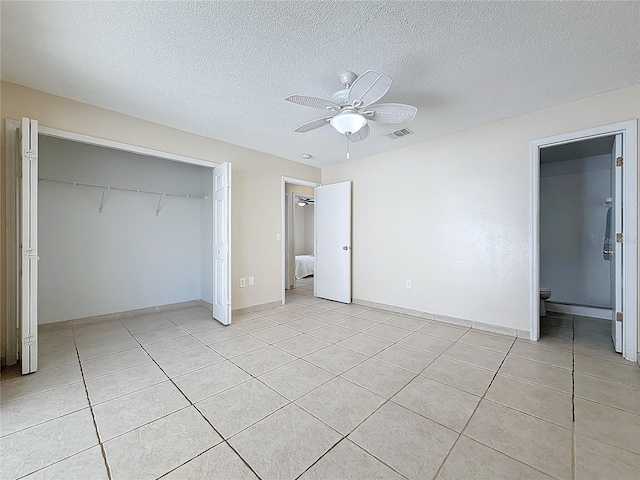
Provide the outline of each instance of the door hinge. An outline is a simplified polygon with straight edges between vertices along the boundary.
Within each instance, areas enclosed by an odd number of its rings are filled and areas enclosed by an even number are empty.
[[[23,345],[28,346],[36,344],[36,336],[32,334],[33,335],[28,335],[24,337]]]
[[[616,160],[616,166],[623,166],[623,157],[621,156],[622,157],[617,157]]]
[[[35,253],[35,249],[31,248],[29,249],[25,249],[25,251],[24,253],[26,258],[32,259],[37,257],[37,254]]]
[[[616,321],[622,323],[623,321],[623,313],[621,312],[617,312],[616,315]]]
[[[32,150],[28,149],[30,150],[25,150],[23,156],[27,158],[32,162],[36,160],[36,154],[35,150]]]
[[[616,233],[616,242],[621,243],[623,243],[623,233]]]

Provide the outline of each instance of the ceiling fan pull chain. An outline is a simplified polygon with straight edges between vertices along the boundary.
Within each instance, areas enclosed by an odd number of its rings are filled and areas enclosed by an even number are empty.
[[[349,160],[350,158],[349,143],[348,134],[345,134],[346,144],[346,159]]]

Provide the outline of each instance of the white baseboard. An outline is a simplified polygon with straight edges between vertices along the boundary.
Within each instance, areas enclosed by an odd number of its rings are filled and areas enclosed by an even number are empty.
[[[201,305],[202,300],[191,300],[193,301],[188,301],[149,307],[118,312],[88,317],[64,320],[63,321],[42,323],[38,325],[41,327],[51,325],[60,326],[68,324],[72,325],[85,323],[89,322],[120,319],[129,318],[135,316],[174,310],[182,308],[186,308]]]
[[[209,310],[213,311],[213,304],[209,302],[202,300],[200,300],[200,306],[202,306],[208,309]]]
[[[611,309],[591,307],[556,303],[547,301],[545,305],[546,310],[550,312],[561,313],[583,316],[608,320],[612,319],[612,313]]]
[[[232,311],[232,315],[242,315],[240,314],[259,312],[270,308],[274,308],[282,305],[282,300],[276,300],[278,301],[269,302],[248,307],[236,309]]]
[[[459,325],[477,329],[492,333],[529,339],[529,331],[506,327],[443,315],[437,314],[385,304],[355,298],[351,300],[355,304],[371,307],[396,313],[400,313],[404,314],[451,324]]]

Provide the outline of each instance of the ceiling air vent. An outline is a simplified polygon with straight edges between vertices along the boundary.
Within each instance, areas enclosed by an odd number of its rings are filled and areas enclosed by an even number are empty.
[[[407,128],[404,128],[399,130],[388,133],[385,134],[385,136],[391,139],[395,139],[406,136],[412,134],[413,134],[413,132]]]

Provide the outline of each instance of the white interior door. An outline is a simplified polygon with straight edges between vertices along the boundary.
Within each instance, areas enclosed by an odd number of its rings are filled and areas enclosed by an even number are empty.
[[[231,290],[230,286],[231,270],[231,254],[230,250],[231,220],[231,163],[224,163],[214,168],[213,197],[214,253],[213,317],[221,323],[228,326],[231,322]]]
[[[37,223],[38,171],[38,124],[36,120],[22,118],[20,133],[21,190],[20,203],[20,268],[21,278],[19,288],[19,317],[21,337],[20,356],[23,374],[31,373],[37,371],[38,349],[37,293],[38,277]]]
[[[614,254],[610,264],[611,280],[612,327],[612,338],[616,352],[622,352],[622,333],[623,323],[620,317],[623,313],[623,243],[618,241],[617,234],[623,232],[622,216],[623,200],[623,166],[617,166],[617,159],[623,157],[622,146],[622,134],[616,135],[612,153],[613,160],[612,171],[612,194],[613,198],[612,219],[612,243]]]
[[[351,303],[351,181],[315,187],[315,273],[314,283],[316,296],[345,303]]]

